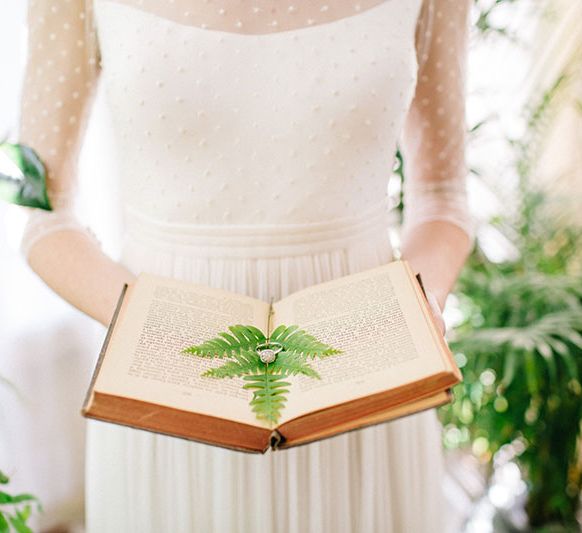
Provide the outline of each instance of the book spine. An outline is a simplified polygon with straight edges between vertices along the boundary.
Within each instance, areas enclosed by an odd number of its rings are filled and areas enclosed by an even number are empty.
[[[277,429],[273,430],[270,436],[269,442],[270,444],[271,450],[276,451],[279,447],[279,445],[283,443],[285,440],[284,436],[277,430],[275,430]]]

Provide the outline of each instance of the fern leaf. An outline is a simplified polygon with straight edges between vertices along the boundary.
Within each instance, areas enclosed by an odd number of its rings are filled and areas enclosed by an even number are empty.
[[[204,358],[217,358],[221,359],[229,357],[233,351],[230,345],[218,338],[216,338],[204,342],[202,344],[190,346],[182,350],[182,353],[188,354]]]
[[[229,343],[231,347],[234,347],[238,345],[238,341],[235,337],[230,334],[226,332],[219,332],[218,335],[223,338]]]
[[[300,374],[317,379],[321,379],[321,376],[310,366],[305,362],[305,358],[302,356],[293,352],[280,352],[275,361],[268,366],[276,374],[293,375]]]
[[[185,348],[182,353],[190,354],[205,358],[221,358],[233,357],[247,350],[252,350],[258,344],[266,340],[265,335],[257,328],[253,326],[237,324],[228,327],[232,334],[225,332],[220,332],[218,336],[203,343]]]
[[[283,325],[279,325],[271,334],[270,340],[280,342],[284,347],[285,352],[292,352],[307,358],[323,358],[334,354],[341,353],[341,351],[319,341],[313,336],[301,329],[296,325],[287,326]]]
[[[217,378],[223,378],[227,377],[231,378],[236,376],[239,377],[245,375],[254,374],[264,370],[264,363],[261,362],[259,356],[253,351],[247,350],[240,353],[235,353],[233,356],[236,360],[227,362],[221,366],[210,369],[203,373],[202,376]]]
[[[269,368],[264,373],[250,376],[244,376],[244,380],[248,382],[242,388],[254,390],[252,399],[250,404],[257,417],[273,424],[277,423],[281,412],[287,400],[286,395],[289,391],[288,386],[290,386],[289,382],[284,381],[284,375],[274,375]]]
[[[276,340],[280,342],[284,340],[293,332],[298,330],[300,328],[296,325],[286,326],[281,324],[272,332],[271,336],[271,340]]]
[[[261,330],[254,326],[250,325],[247,325],[243,327],[248,331],[248,334],[253,336],[256,341],[257,344],[265,341],[266,339],[265,335],[264,334]]]
[[[279,342],[283,348],[273,363],[267,364],[262,362],[256,351],[256,346],[268,340],[260,329],[250,325],[237,324],[228,326],[229,332],[220,332],[216,337],[197,345],[187,347],[181,352],[205,358],[230,359],[218,367],[206,370],[201,376],[213,378],[225,378],[242,377],[247,383],[242,387],[253,391],[253,397],[250,404],[257,417],[275,425],[287,400],[286,395],[289,391],[290,382],[284,381],[284,377],[300,374],[321,380],[320,375],[306,362],[306,358],[321,358],[342,352],[320,341],[295,325],[288,326],[280,325],[274,330],[269,340]]]

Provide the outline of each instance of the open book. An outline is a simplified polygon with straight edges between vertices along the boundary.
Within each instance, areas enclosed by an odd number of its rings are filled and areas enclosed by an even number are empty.
[[[264,453],[269,449],[285,449],[435,407],[450,401],[450,388],[461,380],[461,374],[443,337],[434,322],[420,282],[406,261],[398,260],[382,266],[308,287],[272,303],[225,290],[142,272],[134,283],[124,286],[106,336],[82,410],[83,416],[242,451]],[[217,379],[201,375],[204,371],[217,366],[217,360],[194,357],[180,352],[185,348],[212,338],[232,324],[254,325],[265,333],[281,324],[296,324],[319,340],[341,350],[339,355],[314,360],[310,363],[322,379],[298,375],[284,377],[291,385],[277,427],[256,417],[249,405],[253,391],[243,388],[243,377]]]

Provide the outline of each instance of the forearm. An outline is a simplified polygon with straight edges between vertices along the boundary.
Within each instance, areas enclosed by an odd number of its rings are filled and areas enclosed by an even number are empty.
[[[31,248],[28,258],[28,262],[33,271],[52,289],[60,296],[81,311],[98,321],[105,326],[109,324],[124,283],[134,282],[136,276],[122,265],[114,261],[102,251],[91,238],[77,231],[61,230],[45,236]]]
[[[454,285],[471,250],[471,243],[467,234],[456,225],[446,221],[436,220],[422,223],[410,230],[403,240],[401,248],[401,257],[409,262],[414,271],[420,273],[425,288],[433,292],[437,299],[442,310],[443,309],[448,295]]]

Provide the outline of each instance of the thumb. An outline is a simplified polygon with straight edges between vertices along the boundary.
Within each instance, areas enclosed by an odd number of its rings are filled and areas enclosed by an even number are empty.
[[[444,321],[443,315],[436,297],[430,290],[426,291],[427,300],[430,306],[431,312],[437,326],[441,332],[442,335],[444,335],[446,330],[446,325]]]

